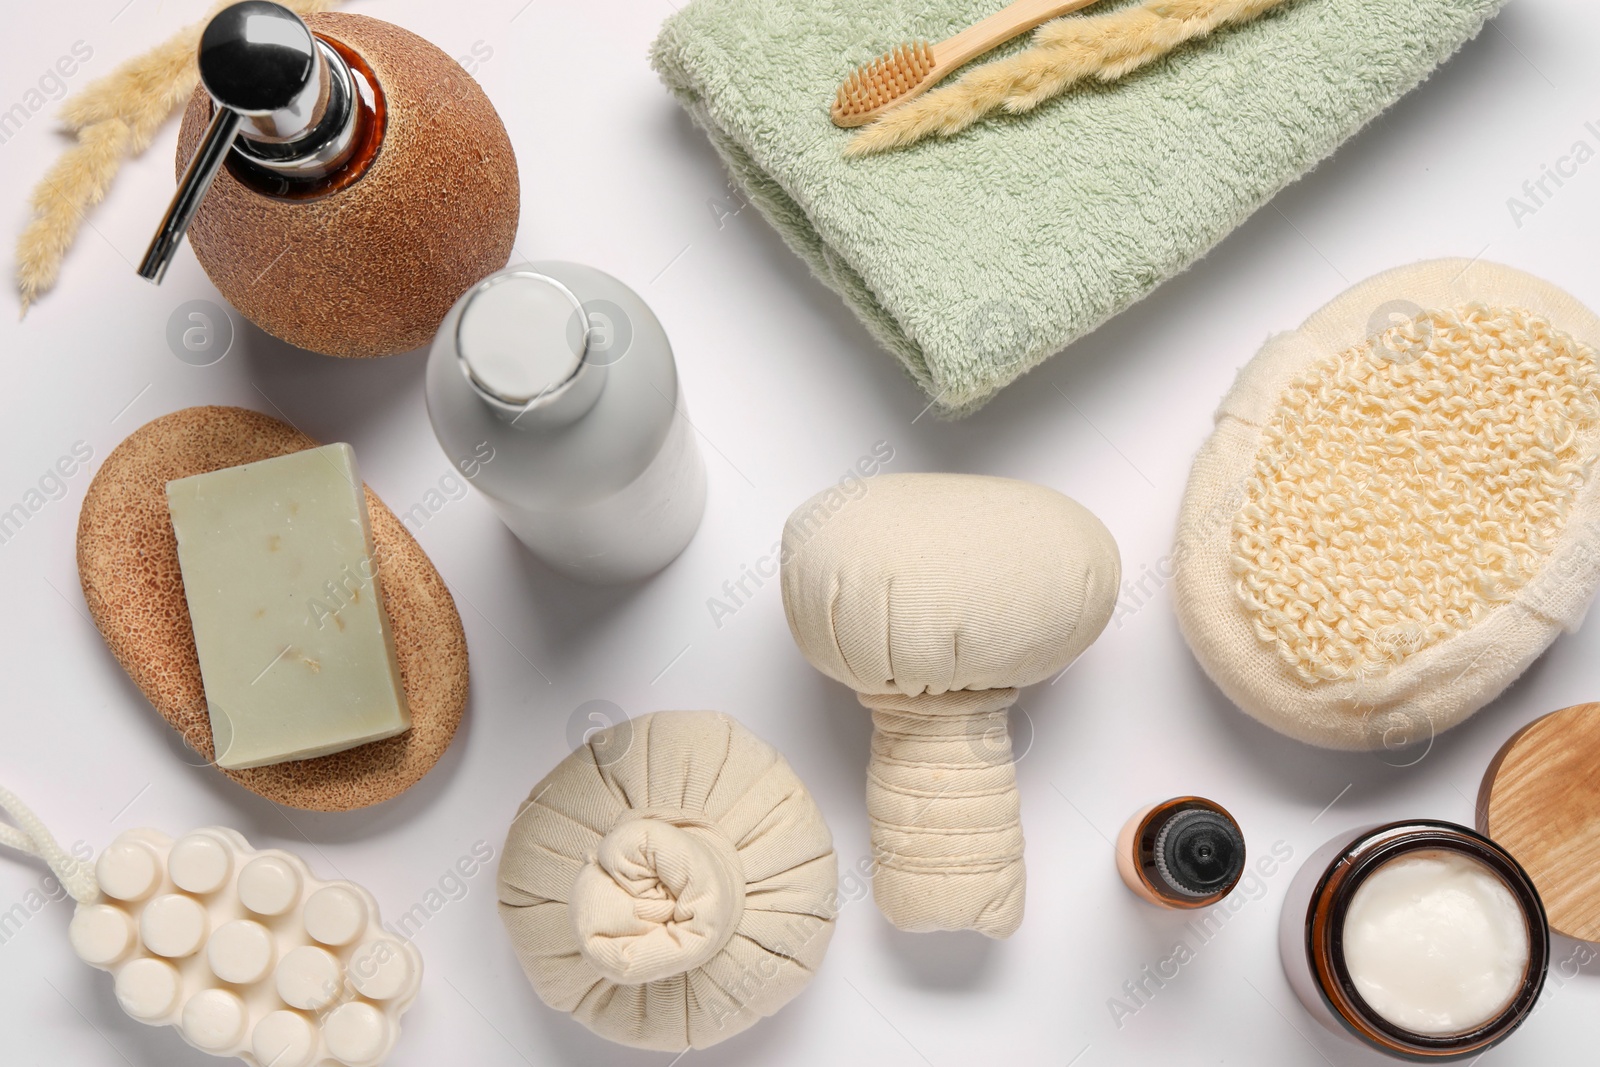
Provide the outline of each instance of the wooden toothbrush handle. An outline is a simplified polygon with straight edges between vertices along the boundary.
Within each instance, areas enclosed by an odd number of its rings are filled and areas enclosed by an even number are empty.
[[[932,48],[937,66],[948,71],[1050,20],[1091,5],[1097,0],[1018,0],[1000,11]]]

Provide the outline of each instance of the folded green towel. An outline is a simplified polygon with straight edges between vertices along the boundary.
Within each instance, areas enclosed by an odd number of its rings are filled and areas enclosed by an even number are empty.
[[[1002,0],[695,0],[667,21],[653,51],[656,69],[713,142],[745,193],[822,280],[840,294],[946,414],[961,415],[1196,260],[1268,199],[1422,79],[1477,31],[1506,0],[1296,0],[1252,23],[1219,31],[1112,85],[1084,85],[1028,115],[992,117],[963,134],[878,156],[847,160],[840,153],[850,134],[832,126],[827,109],[848,72],[905,39],[941,40],[1000,8]]]

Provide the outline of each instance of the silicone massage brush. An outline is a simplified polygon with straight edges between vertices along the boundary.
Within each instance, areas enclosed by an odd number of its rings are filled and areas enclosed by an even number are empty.
[[[917,97],[974,58],[1050,20],[1089,6],[1098,0],[1018,0],[1002,10],[939,44],[917,41],[906,43],[851,73],[839,89],[831,110],[833,122],[842,129],[860,126],[872,121],[884,112]]]
[[[1493,700],[1563,632],[1577,629],[1600,580],[1600,361],[1600,319],[1571,296],[1534,276],[1484,261],[1441,260],[1379,274],[1346,292],[1293,331],[1273,337],[1244,369],[1216,412],[1216,429],[1195,460],[1180,518],[1175,553],[1175,602],[1182,631],[1207,674],[1240,708],[1279,731],[1309,743],[1339,749],[1383,749],[1424,743]]]
[[[1006,718],[1022,687],[1054,677],[1097,638],[1111,617],[1120,584],[1118,547],[1101,521],[1078,503],[1048,488],[1007,479],[949,473],[875,476],[855,499],[832,488],[800,506],[790,517],[783,533],[782,593],[790,628],[803,654],[819,671],[857,691],[874,722],[867,791],[878,906],[896,927],[916,931],[974,929],[998,939],[1014,933],[1023,917],[1025,886],[1020,808]]]
[[[384,930],[373,894],[357,884],[317,880],[299,857],[281,850],[256,850],[235,830],[208,826],[175,840],[149,828],[124,832],[91,865],[65,852],[30,811],[7,790],[0,789],[0,805],[17,825],[0,826],[0,843],[45,860],[77,905],[67,933],[72,949],[83,961],[114,976],[116,1000],[131,1018],[151,1026],[170,1026],[191,1045],[212,1055],[237,1057],[254,1067],[374,1067],[387,1058],[399,1035],[399,1021],[420,990],[422,962],[418,949]]]

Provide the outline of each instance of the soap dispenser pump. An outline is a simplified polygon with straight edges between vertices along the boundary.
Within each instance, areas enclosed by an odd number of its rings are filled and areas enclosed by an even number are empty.
[[[457,62],[422,38],[377,19],[335,12],[301,17],[269,0],[244,0],[220,11],[203,30],[198,52],[201,83],[185,112],[178,148],[179,188],[138,272],[158,284],[187,231],[200,263],[223,296],[262,330],[300,347],[335,356],[382,356],[426,345],[457,297],[508,261],[517,226],[520,198],[515,157],[504,127],[481,88]]]

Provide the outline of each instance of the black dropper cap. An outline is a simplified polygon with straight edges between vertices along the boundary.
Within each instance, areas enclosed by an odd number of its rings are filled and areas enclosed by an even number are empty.
[[[1176,893],[1192,897],[1205,897],[1227,892],[1241,877],[1245,862],[1245,842],[1237,825],[1222,812],[1190,807],[1171,816],[1158,831],[1154,849],[1157,873],[1162,881]]]

